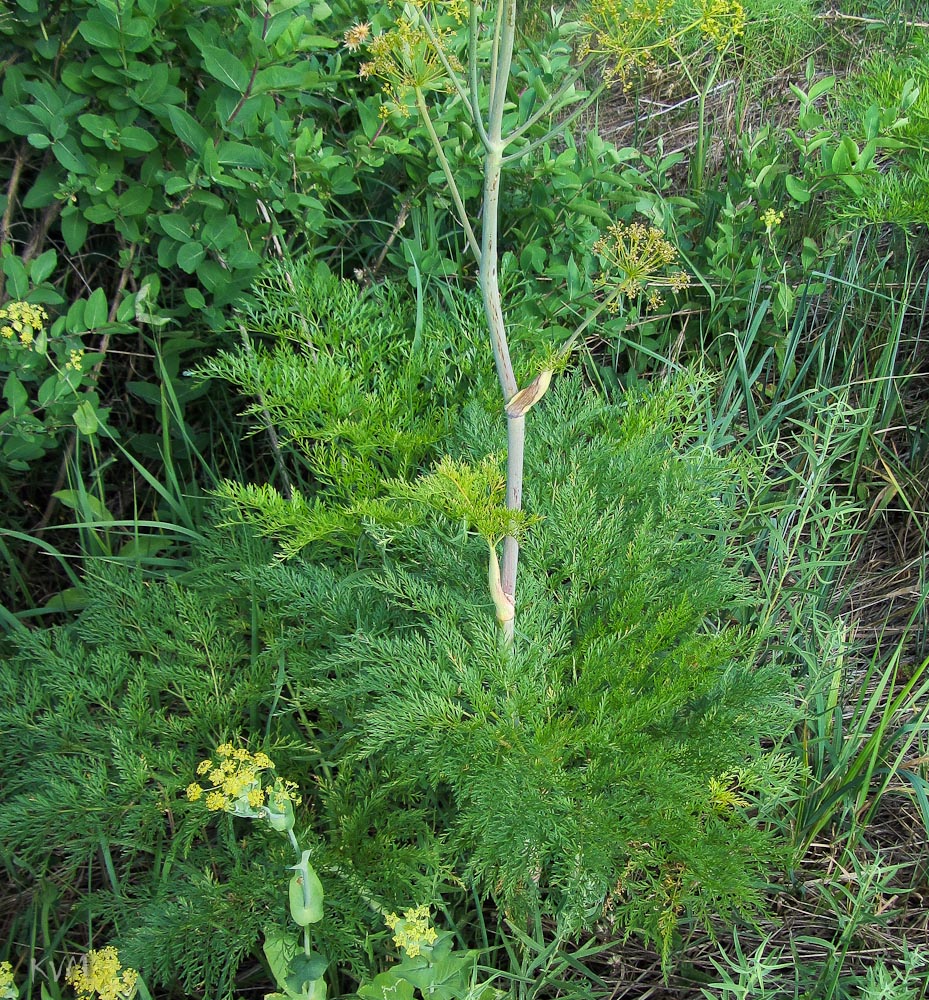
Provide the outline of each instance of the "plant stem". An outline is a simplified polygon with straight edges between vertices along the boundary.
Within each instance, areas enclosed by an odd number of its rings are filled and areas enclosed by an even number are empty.
[[[298,865],[303,861],[303,855],[298,842],[292,829],[288,829],[287,832],[288,837],[297,857]],[[308,925],[303,927],[303,948],[305,957],[310,957],[311,953],[309,927]],[[304,902],[308,904],[308,888],[304,880],[303,890]]]
[[[516,0],[500,0],[494,44],[494,54],[484,171],[482,244],[479,262],[479,277],[486,319],[499,380],[505,404],[516,394],[518,388],[510,356],[498,280],[498,255],[499,202],[503,155],[506,145],[502,136],[503,113],[514,45],[516,18]],[[525,416],[507,417],[507,480],[506,501],[509,511],[521,510],[525,432]],[[514,534],[504,537],[501,584],[504,595],[514,604],[519,550],[518,542]],[[515,621],[512,617],[503,623],[504,641],[510,646],[515,633]]]
[[[477,128],[482,143],[486,149],[488,142],[487,132],[482,118],[479,99],[480,95],[478,68],[478,37],[480,29],[479,16],[479,8],[477,2],[471,2],[469,13],[469,42],[468,51],[470,92],[469,97],[472,110],[472,118]]]
[[[480,266],[482,252],[475,235],[449,163],[442,148],[441,142],[432,123],[424,97],[423,93],[418,87],[415,91],[415,97],[419,113],[428,132],[445,177],[461,223],[464,229],[471,251]]]
[[[706,139],[705,121],[706,101],[722,64],[722,53],[718,53],[712,69],[704,86],[696,88],[695,82],[686,65],[682,60],[685,72],[691,83],[698,92],[698,108],[697,141],[694,156],[693,185],[694,190],[698,192],[702,191],[705,171]]]

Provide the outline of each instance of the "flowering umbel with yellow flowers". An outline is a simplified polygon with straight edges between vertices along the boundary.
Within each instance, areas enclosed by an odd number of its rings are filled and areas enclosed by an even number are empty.
[[[0,339],[9,342],[17,340],[25,348],[32,349],[48,320],[48,315],[43,307],[20,301],[11,301],[0,307]]]
[[[429,950],[438,938],[437,931],[430,925],[428,904],[407,909],[401,917],[394,913],[386,914],[385,921],[394,934],[394,944],[412,958],[421,955],[424,948]]]
[[[278,935],[270,950],[266,945],[266,954],[276,981],[286,995],[306,997],[310,1000],[325,1000],[327,988],[323,975],[326,963],[321,968],[312,960],[309,926],[323,920],[323,887],[310,861],[310,851],[302,850],[295,833],[295,808],[300,802],[296,784],[278,777],[273,761],[262,751],[253,752],[228,742],[218,746],[213,754],[199,763],[196,773],[201,780],[190,783],[185,792],[190,802],[203,801],[208,811],[229,813],[238,817],[267,822],[277,832],[287,836],[298,861],[287,870],[294,872],[288,884],[288,902],[291,919],[302,933],[302,951],[296,936]]]
[[[293,809],[300,801],[295,784],[274,774],[275,764],[264,752],[252,753],[244,748],[225,743],[217,748],[213,756],[200,762],[196,771],[202,780],[188,785],[186,792],[189,801],[194,802],[204,799],[206,807],[211,812],[225,811],[244,818],[265,819],[277,830],[285,831],[293,827]]]
[[[76,991],[78,1000],[129,1000],[135,995],[138,973],[132,969],[123,969],[119,960],[116,948],[109,946],[98,950],[90,950],[82,961],[74,966],[67,974],[66,980]]]
[[[647,295],[649,308],[656,308],[662,304],[660,289],[665,288],[678,292],[688,287],[691,277],[684,271],[676,267],[679,253],[658,228],[640,223],[620,223],[611,224],[604,235],[594,243],[593,250],[604,263],[601,273],[601,283],[613,297],[610,306],[611,311],[618,311],[622,297],[634,300],[643,294]]]
[[[394,113],[405,118],[410,116],[412,95],[433,92],[451,92],[453,88],[447,70],[458,72],[463,68],[450,47],[451,29],[437,25],[427,30],[423,24],[405,17],[399,17],[392,29],[370,37],[370,25],[366,23],[355,24],[344,33],[344,46],[352,53],[365,47],[367,59],[360,64],[359,75],[362,79],[375,78],[381,81],[384,98],[380,113],[383,119]]]
[[[682,3],[678,0],[592,0],[584,18],[587,36],[581,48],[581,56],[594,52],[607,60],[605,79],[610,83],[617,81],[627,85],[629,72],[635,68],[650,70],[656,68],[656,58],[662,50],[679,51],[679,46],[684,37],[697,32],[719,50],[724,49],[744,33],[745,11],[740,0],[699,0],[695,3]]]
[[[9,961],[0,962],[0,1000],[15,1000],[19,997],[19,992],[15,984],[12,965]]]

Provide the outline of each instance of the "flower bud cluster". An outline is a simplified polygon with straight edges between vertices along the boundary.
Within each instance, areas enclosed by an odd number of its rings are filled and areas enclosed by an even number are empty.
[[[17,338],[22,345],[27,348],[32,348],[36,337],[48,320],[48,316],[44,308],[30,303],[19,301],[10,301],[0,308],[0,338],[7,341]]]
[[[263,752],[251,753],[247,749],[224,743],[218,747],[214,755],[198,764],[197,774],[207,782],[193,782],[186,789],[188,801],[195,802],[205,797],[205,805],[209,811],[225,811],[241,817],[269,820],[277,830],[279,824],[275,820],[284,817],[292,817],[294,806],[300,803],[295,784],[270,773],[276,768],[272,760]]]

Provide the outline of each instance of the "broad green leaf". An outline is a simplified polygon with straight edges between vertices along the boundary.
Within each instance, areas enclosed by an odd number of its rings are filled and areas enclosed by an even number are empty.
[[[262,151],[244,143],[229,141],[221,141],[216,148],[217,159],[220,164],[265,169],[270,165],[267,155]]]
[[[59,163],[67,170],[77,174],[87,174],[91,172],[88,161],[77,145],[76,141],[73,136],[66,136],[52,144],[52,151]]]
[[[84,39],[95,49],[120,49],[120,34],[115,28],[96,20],[87,20],[82,22],[77,28]]]
[[[843,183],[857,196],[863,195],[864,191],[864,186],[859,179],[854,174],[844,173],[839,175],[839,180]]]
[[[223,249],[231,243],[239,233],[238,227],[235,218],[229,214],[212,218],[203,228],[200,237],[204,243],[218,250]]]
[[[191,182],[184,176],[175,174],[167,178],[164,185],[166,194],[172,196],[190,188]]]
[[[53,272],[57,263],[57,255],[54,249],[49,249],[33,260],[30,269],[30,279],[33,284],[39,284],[46,280]]]
[[[88,232],[88,221],[76,206],[70,205],[62,212],[61,223],[61,232],[66,246],[71,255],[79,252],[83,246]]]
[[[37,399],[39,406],[44,408],[61,398],[66,394],[70,394],[71,388],[67,382],[60,378],[55,374],[45,379],[40,386],[37,395]]]
[[[177,263],[180,268],[189,274],[194,272],[205,256],[205,250],[202,244],[197,241],[186,243],[177,253]]]
[[[785,178],[785,186],[789,196],[799,203],[804,204],[810,200],[811,195],[809,189],[803,181],[792,174],[788,174]]]
[[[250,78],[250,70],[235,56],[226,50],[213,46],[206,45],[201,51],[205,67],[208,73],[222,83],[241,94],[245,92]]]
[[[176,213],[159,217],[159,221],[165,234],[182,243],[186,243],[190,240],[192,232],[191,221],[182,214]]]
[[[207,139],[202,146],[202,161],[204,170],[210,178],[216,180],[221,176],[222,172],[216,154],[216,148],[212,140]],[[225,204],[220,200],[220,205]]]
[[[814,101],[824,94],[828,92],[834,88],[836,81],[836,76],[828,76],[819,81],[812,86],[809,91],[807,97],[810,102]]]
[[[79,116],[78,121],[83,128],[92,135],[98,138],[102,139],[119,130],[114,120],[110,118],[88,113]]]
[[[371,982],[364,984],[358,988],[357,994],[366,1000],[413,1000],[414,994],[414,986],[406,980],[398,978],[391,971],[378,974]]]
[[[20,257],[10,256],[2,259],[2,269],[7,281],[6,293],[11,297],[18,299],[25,299],[29,289],[29,282],[26,269]]]
[[[186,111],[178,107],[170,106],[167,113],[173,129],[180,141],[199,154],[208,140],[208,134],[201,124]]]
[[[299,995],[303,992],[306,987],[322,979],[328,965],[327,960],[320,954],[313,952],[308,956],[299,951],[291,960],[285,983],[287,989]]]
[[[3,391],[3,397],[7,402],[14,416],[19,416],[26,408],[29,397],[27,391],[18,377],[15,372],[10,372],[7,376]]]
[[[529,243],[524,249],[520,256],[520,266],[523,271],[531,271],[537,273],[542,273],[547,255],[543,246],[538,243]]]
[[[170,68],[164,64],[154,64],[148,66],[148,73],[130,93],[139,104],[145,107],[149,107],[159,101],[168,89],[170,77]]]
[[[55,194],[60,186],[61,182],[57,167],[52,164],[41,171],[34,181],[23,199],[23,207],[28,209],[45,208],[55,200]]]
[[[4,127],[10,131],[18,135],[26,135],[34,132],[38,123],[35,118],[30,112],[28,108],[22,107],[12,107],[5,111],[3,122]]]
[[[101,202],[90,206],[84,210],[84,216],[90,223],[97,224],[105,224],[111,222],[116,216],[116,210],[109,205]]]
[[[135,184],[118,197],[118,209],[121,214],[129,216],[137,216],[146,213],[150,206],[153,198],[153,190],[149,187]]]
[[[101,520],[112,519],[112,515],[98,497],[84,490],[68,489],[56,491],[53,495],[64,506],[79,513],[90,512],[94,518]],[[91,405],[85,401],[84,405]]]
[[[77,430],[81,433],[90,436],[96,433],[100,425],[96,412],[91,402],[84,400],[74,412],[73,417]]]
[[[149,152],[158,147],[158,141],[148,131],[136,126],[128,126],[121,130],[119,137],[120,144],[123,148],[135,151],[145,152]]]
[[[268,961],[272,973],[279,987],[284,989],[291,959],[296,954],[299,947],[297,936],[275,928],[266,928],[263,946],[263,950]]]
[[[44,605],[45,609],[59,613],[73,614],[85,608],[87,604],[87,592],[81,587],[67,587],[50,598]],[[42,1000],[52,1000],[51,995],[47,992],[44,982],[41,986],[41,994]]]
[[[84,322],[88,330],[93,330],[103,326],[107,323],[108,315],[108,305],[106,295],[102,288],[97,288],[89,297],[84,308]]]
[[[82,299],[77,299],[72,303],[67,312],[65,319],[65,328],[69,333],[82,332],[86,332],[87,328],[84,319],[86,300]]]

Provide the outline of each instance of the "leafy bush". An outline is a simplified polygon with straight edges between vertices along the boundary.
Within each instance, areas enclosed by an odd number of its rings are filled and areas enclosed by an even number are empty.
[[[445,307],[413,301],[404,291],[389,283],[365,289],[334,277],[323,264],[303,259],[269,266],[241,305],[233,324],[241,334],[242,344],[234,350],[220,351],[198,368],[198,377],[228,380],[250,402],[245,411],[258,431],[272,428],[286,476],[328,500],[349,504],[382,493],[387,478],[416,475],[455,423],[466,400],[486,395],[492,375],[486,371],[483,340],[475,310],[467,295],[447,293]]]
[[[342,18],[324,2],[219,3],[195,9],[173,0],[68,0],[62,4],[24,0],[9,5],[0,21],[0,138],[10,154],[1,162],[0,304],[8,298],[46,309],[49,319],[44,337],[0,364],[6,409],[0,413],[0,472],[9,475],[10,491],[48,495],[71,469],[37,469],[27,481],[23,475],[49,451],[70,450],[76,433],[83,441],[105,428],[109,437],[131,436],[138,400],[159,410],[168,391],[180,416],[198,392],[180,378],[165,392],[162,384],[199,358],[205,332],[223,328],[229,305],[251,285],[263,261],[296,245],[311,253],[329,252],[344,220],[338,205],[356,195],[375,167],[353,162],[338,146],[334,95],[349,74],[341,71],[337,39]],[[168,460],[152,446],[146,459]]]
[[[115,568],[99,573],[86,611],[73,625],[23,636],[0,670],[2,732],[17,735],[3,755],[0,843],[8,874],[21,889],[10,928],[13,945],[23,946],[30,912],[51,888],[62,926],[88,914],[151,983],[179,983],[186,994],[228,995],[244,957],[257,954],[263,930],[288,923],[281,893],[282,845],[254,833],[239,843],[229,817],[213,839],[202,839],[204,816],[180,798],[201,756],[231,735],[267,749],[305,794],[298,821],[337,918],[320,925],[320,950],[351,975],[370,969],[359,944],[380,924],[379,911],[434,897],[466,878],[514,919],[528,911],[551,913],[569,931],[607,915],[625,931],[642,930],[670,954],[676,922],[758,905],[758,881],[779,850],[764,828],[764,790],[787,766],[760,747],[784,726],[783,677],[755,665],[756,637],[730,620],[750,599],[738,574],[739,545],[726,533],[739,499],[731,469],[706,451],[690,447],[697,385],[683,381],[662,392],[607,406],[568,379],[537,414],[529,509],[545,518],[525,536],[520,634],[510,653],[501,646],[485,584],[486,546],[435,508],[403,500],[436,483],[436,473],[375,502],[349,555],[320,540],[286,564],[241,532],[213,537],[181,581],[153,585]],[[495,445],[490,417],[477,405],[451,443],[462,463],[474,463]]]

